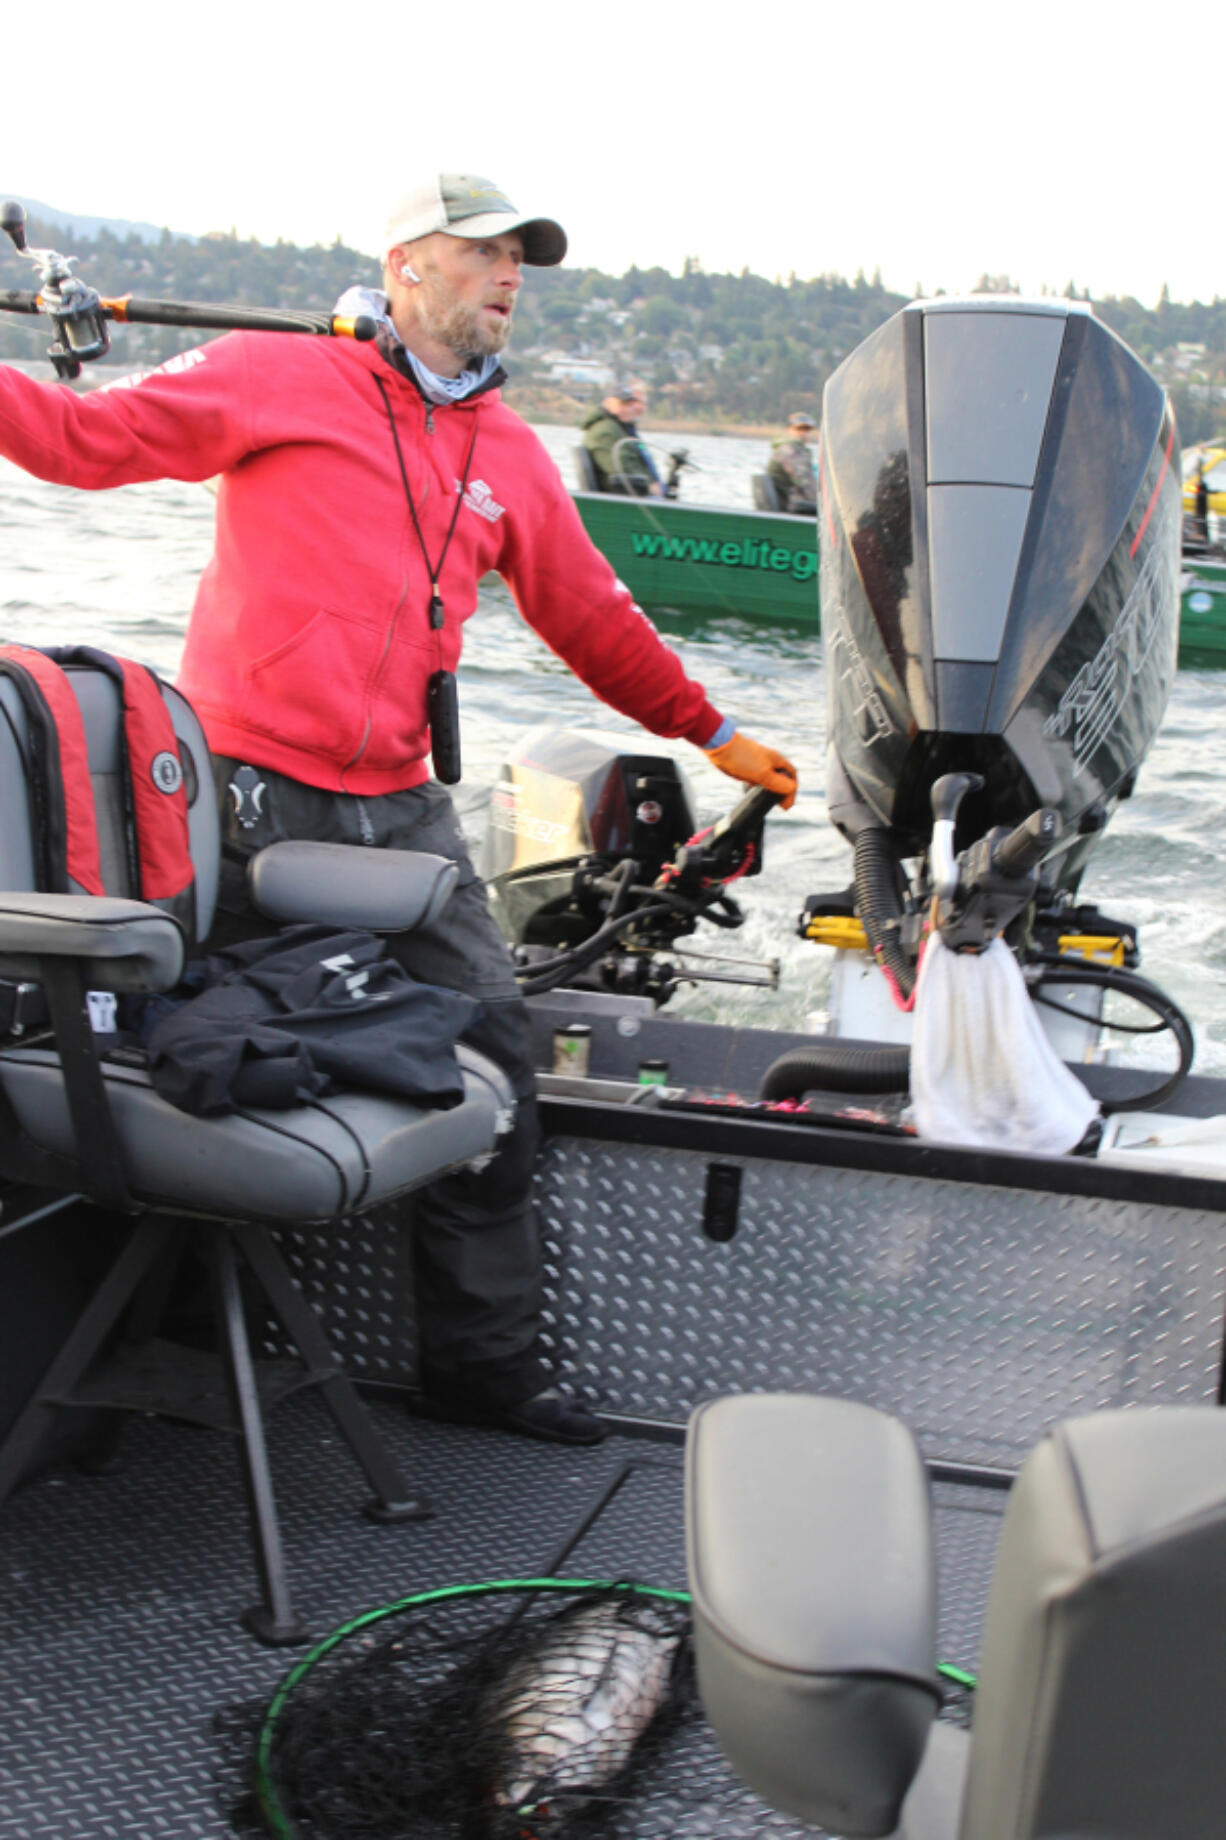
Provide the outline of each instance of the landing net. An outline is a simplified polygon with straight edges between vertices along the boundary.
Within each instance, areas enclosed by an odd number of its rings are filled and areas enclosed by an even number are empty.
[[[783,1836],[802,1832],[763,1804],[733,1773],[701,1711],[694,1682],[688,1593],[628,1582],[520,1578],[422,1592],[355,1618],[335,1630],[290,1671],[266,1706],[238,1708],[217,1721],[227,1755],[221,1800],[237,1833],[283,1840],[659,1840],[758,1840],[765,1829]],[[942,1663],[938,1672],[956,1686],[943,1715],[968,1724],[974,1677]]]
[[[634,1806],[683,1725],[701,1723],[694,1690],[687,1595],[630,1583],[524,1579],[423,1593],[343,1625],[292,1669],[261,1717],[255,1748],[253,1794],[229,1813],[240,1832],[269,1832],[281,1840],[581,1840],[635,1833]],[[725,1788],[735,1801],[746,1793],[724,1766]]]

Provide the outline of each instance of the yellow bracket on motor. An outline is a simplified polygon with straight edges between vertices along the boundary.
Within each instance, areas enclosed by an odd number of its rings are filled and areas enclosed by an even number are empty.
[[[1062,935],[1058,941],[1058,949],[1062,955],[1081,955],[1087,960],[1105,962],[1117,967],[1124,966],[1126,950],[1124,939],[1118,936],[1099,936],[1086,934]]]
[[[868,951],[868,943],[862,921],[858,917],[841,915],[814,915],[806,925],[804,937],[815,943],[841,950]],[[1058,946],[1060,953],[1069,957],[1079,955],[1088,960],[1124,966],[1126,949],[1124,938],[1113,935],[1069,934],[1060,936]]]
[[[804,937],[817,943],[838,949],[866,951],[869,947],[862,921],[856,916],[824,915],[815,915],[808,923],[805,929]]]

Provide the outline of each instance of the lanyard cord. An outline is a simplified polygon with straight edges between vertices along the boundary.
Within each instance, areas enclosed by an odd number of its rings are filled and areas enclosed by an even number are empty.
[[[439,579],[455,530],[471,467],[477,432],[477,419],[475,415],[472,434],[451,520],[436,565],[431,564],[410,486],[402,449],[389,397],[382,379],[377,374],[374,379],[383,399],[394,443],[404,490],[417,540],[431,580],[431,597],[429,605],[430,626],[440,632],[445,623],[444,605],[439,588]],[[442,642],[439,638],[440,666],[442,662]]]

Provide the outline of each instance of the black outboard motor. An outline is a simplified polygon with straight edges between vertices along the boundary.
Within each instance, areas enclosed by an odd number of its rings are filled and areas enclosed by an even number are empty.
[[[899,1009],[909,1009],[925,930],[932,924],[955,951],[978,951],[1001,929],[1023,965],[1035,1000],[1068,1019],[1099,1014],[1103,987],[1125,990],[1176,1032],[1182,1068],[1191,1056],[1190,1031],[1161,994],[1129,973],[1138,960],[1132,931],[1073,901],[1089,853],[1116,803],[1127,796],[1160,723],[1174,677],[1178,639],[1181,500],[1174,419],[1165,393],[1124,345],[1079,302],[986,297],[913,303],[843,362],[826,386],[819,470],[820,595],[829,707],[828,811],[855,849],[854,888],[842,897],[813,897],[801,918],[801,933],[830,944],[868,943]],[[834,1032],[864,1035],[871,993],[848,1029],[840,1016]],[[910,1020],[895,1013],[887,1039],[906,1040]],[[905,1085],[905,1048],[889,1078]],[[1103,962],[1070,967],[1069,935],[1078,956]]]
[[[917,303],[900,312],[847,359],[827,384],[820,456],[821,604],[829,699],[828,811],[855,848],[858,905],[875,948],[899,919],[902,860],[927,851],[933,830],[932,788],[946,774],[968,775],[957,815],[957,850],[996,827],[1015,827],[1042,809],[1056,814],[1042,880],[1048,897],[1070,899],[1114,803],[1128,796],[1163,713],[1175,671],[1178,636],[1180,495],[1173,414],[1163,391],[1126,347],[1079,302],[987,297]]]
[[[885,829],[899,856],[920,854],[931,838],[931,786],[947,771],[977,773],[985,783],[962,804],[959,828],[971,839],[994,825],[1016,825],[1042,806],[1062,818],[1060,885],[1075,887],[1093,838],[1115,801],[1127,796],[1163,713],[1175,671],[1178,632],[1180,495],[1173,417],[1164,392],[1123,344],[1079,302],[983,298],[915,303],[893,318],[845,361],[827,384],[820,454],[821,609],[829,691],[830,817],[852,842],[865,827]]]

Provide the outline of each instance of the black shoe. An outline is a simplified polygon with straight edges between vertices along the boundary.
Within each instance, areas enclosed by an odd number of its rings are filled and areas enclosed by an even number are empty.
[[[607,1434],[605,1426],[585,1407],[554,1386],[512,1406],[457,1386],[449,1386],[429,1382],[417,1408],[426,1416],[447,1422],[501,1429],[540,1440],[585,1447],[599,1443]]]
[[[510,1408],[502,1408],[496,1421],[505,1429],[538,1439],[578,1446],[589,1446],[601,1442],[606,1435],[606,1426],[582,1404],[556,1388],[550,1388]]]

